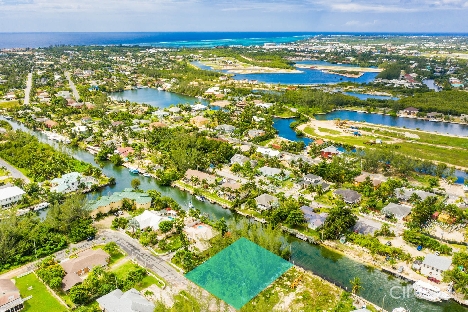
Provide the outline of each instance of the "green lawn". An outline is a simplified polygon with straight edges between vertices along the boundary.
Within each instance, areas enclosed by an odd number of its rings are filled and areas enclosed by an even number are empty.
[[[154,277],[150,275],[147,275],[142,281],[135,285],[134,284],[134,288],[140,291],[154,284],[161,288],[164,286],[159,280]],[[138,268],[139,266],[131,261],[129,261],[111,271],[113,271],[117,276],[117,277],[122,278],[122,279],[126,277],[128,271],[135,268]],[[159,279],[163,280],[163,279],[159,277]],[[152,272],[152,274],[157,275]]]
[[[17,100],[15,101],[8,101],[0,102],[0,109],[8,109],[13,108],[17,106],[19,106],[19,102]]]
[[[115,263],[121,259],[125,257],[125,256],[122,252],[118,251],[117,252],[111,253],[110,254],[109,265],[111,265]],[[104,245],[96,245],[98,246],[94,246],[93,249],[103,249]]]
[[[20,291],[22,298],[32,295],[31,299],[25,302],[25,307],[24,311],[31,312],[57,312],[68,311],[57,299],[50,294],[44,284],[32,273],[23,277],[16,279],[16,285]]]
[[[329,133],[333,135],[340,135],[341,133],[340,131],[336,130],[330,129],[319,127],[318,128],[318,129],[320,132]]]

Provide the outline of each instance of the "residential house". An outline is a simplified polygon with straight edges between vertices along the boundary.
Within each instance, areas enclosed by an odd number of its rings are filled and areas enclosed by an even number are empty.
[[[321,150],[321,156],[326,159],[331,158],[341,153],[335,146],[329,146]]]
[[[410,198],[415,194],[422,200],[424,200],[429,197],[434,196],[436,196],[436,194],[420,190],[409,189],[404,187],[402,188],[398,188],[394,190],[395,196],[401,201],[405,202],[409,202]]]
[[[256,129],[251,129],[253,130],[249,130],[247,134],[249,138],[253,139],[254,138],[265,135],[265,131]]]
[[[407,115],[413,116],[418,115],[416,114],[420,111],[416,108],[412,107],[407,107],[409,108],[405,108],[402,112]]]
[[[234,126],[225,124],[221,124],[223,125],[219,125],[214,129],[222,133],[230,134],[234,132],[236,128]]]
[[[8,279],[0,279],[0,312],[12,312],[21,311],[24,307],[24,301],[21,297],[20,293],[18,289],[15,285],[12,280]]]
[[[196,104],[191,106],[192,111],[202,111],[207,109],[207,106],[200,104]]]
[[[328,213],[318,213],[314,212],[312,207],[307,206],[303,206],[300,208],[304,215],[305,220],[307,221],[308,227],[314,230],[315,230],[323,225],[328,215]]]
[[[130,156],[130,155],[134,153],[134,149],[131,147],[120,147],[116,149],[118,153],[121,157],[126,158]]]
[[[51,185],[50,189],[52,192],[63,193],[67,193],[74,192],[78,190],[80,185],[81,185],[86,189],[90,188],[93,184],[98,184],[98,182],[95,178],[91,177],[83,177],[80,173],[76,172],[72,172],[67,174],[62,175],[62,177],[54,179],[50,181]]]
[[[355,225],[354,225],[352,230],[357,233],[365,235],[365,234],[369,234],[374,235],[375,232],[381,229],[382,225],[381,223],[376,221],[365,218],[359,217]]]
[[[206,181],[206,183],[211,184],[217,183],[216,182],[216,176],[200,171],[191,169],[188,169],[185,174],[184,178],[187,182],[191,182],[192,180],[192,178],[197,178],[199,182]]]
[[[164,118],[165,117],[170,115],[170,113],[160,110],[153,112],[152,115],[160,119]]]
[[[151,131],[152,130],[159,128],[165,128],[168,126],[164,123],[160,122],[154,122],[152,123],[151,123],[149,127]]]
[[[147,210],[146,209],[143,213],[138,216],[137,215],[134,219],[138,222],[140,230],[142,230],[149,227],[153,229],[155,231],[159,230],[159,224],[164,221],[171,221],[172,219],[166,216],[162,216],[159,212]]]
[[[287,170],[277,168],[267,167],[269,166],[264,166],[259,169],[259,170],[261,174],[262,175],[266,177],[274,177],[284,179],[288,179],[291,174],[291,172]]]
[[[195,127],[201,128],[207,125],[210,121],[210,120],[204,117],[201,116],[197,116],[190,119],[190,124],[197,126]]]
[[[111,125],[111,126],[115,128],[120,126],[124,124],[122,121],[114,121],[116,122],[112,122]]]
[[[421,274],[429,277],[433,277],[439,280],[442,280],[442,274],[450,268],[452,261],[450,258],[439,256],[432,254],[427,254],[421,265]]]
[[[137,290],[133,288],[124,293],[119,288],[95,300],[98,302],[98,303],[101,310],[105,312],[153,312],[155,308],[154,303],[148,300],[137,291]]]
[[[81,276],[85,275],[95,267],[97,266],[101,267],[103,266],[107,266],[109,259],[109,255],[103,249],[97,248],[99,249],[89,249],[82,252],[78,253],[76,258],[69,259],[61,262],[60,264],[66,273],[62,281],[64,290],[67,291],[77,284],[82,282]]]
[[[369,178],[371,182],[374,187],[375,188],[379,187],[381,183],[385,182],[387,179],[386,177],[380,174],[373,174],[365,172],[358,176],[354,179],[356,185],[358,185],[364,182]]]
[[[6,208],[10,207],[22,199],[22,197],[25,193],[22,189],[16,186],[2,186],[4,187],[0,187],[0,208]]]
[[[194,245],[198,250],[202,251],[208,249],[210,245],[206,242],[214,237],[216,233],[211,226],[200,222],[195,222],[195,223],[187,225],[183,230],[187,237]]]
[[[330,189],[330,184],[327,183],[319,176],[311,174],[308,174],[303,177],[303,179],[300,183],[300,185],[304,188],[306,188],[310,186],[315,187],[321,187],[323,191],[328,191],[329,187]]]
[[[270,149],[268,148],[258,147],[256,151],[261,154],[265,156],[272,157],[279,157],[281,156],[281,152],[277,150]]]
[[[350,204],[354,204],[358,203],[361,199],[361,194],[353,190],[347,189],[338,189],[334,191],[335,196],[342,198],[345,203]]]
[[[229,200],[233,200],[236,198],[237,194],[242,186],[240,183],[234,182],[224,182],[221,186],[222,190],[223,188],[223,193],[219,195],[221,195],[225,197],[225,198]]]
[[[250,160],[250,158],[245,156],[241,154],[235,154],[230,160],[230,164],[232,165],[237,163],[238,164],[242,166],[247,162],[251,161]]]
[[[105,214],[111,211],[116,211],[121,209],[125,200],[130,201],[134,205],[136,209],[148,209],[151,207],[152,199],[147,193],[134,192],[132,188],[127,188],[122,192],[116,192],[109,196],[103,196],[96,201],[91,201],[90,204],[91,216],[96,217],[98,213]]]
[[[175,106],[171,107],[168,109],[169,112],[175,114],[180,112],[182,110],[178,107]]]
[[[397,219],[402,220],[406,218],[411,212],[412,207],[393,203],[389,203],[388,205],[384,207],[381,211],[384,215],[388,216],[392,216],[396,218]]]
[[[57,127],[59,124],[56,122],[52,120],[49,119],[45,121],[44,124],[46,127],[50,129],[53,128]]]
[[[274,207],[277,207],[279,203],[279,201],[277,197],[267,194],[263,194],[255,198],[255,201],[257,205],[257,208],[261,210],[268,210]]]

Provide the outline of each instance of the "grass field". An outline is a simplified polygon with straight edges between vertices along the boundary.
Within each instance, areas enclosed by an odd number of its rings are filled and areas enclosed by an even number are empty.
[[[164,286],[159,280],[154,277],[150,275],[147,275],[142,281],[135,285],[134,284],[134,288],[140,291],[154,284],[161,288]],[[114,273],[120,278],[125,278],[129,270],[140,267],[138,265],[130,261],[129,261],[113,270]]]
[[[13,108],[19,105],[19,102],[17,101],[2,101],[4,102],[0,102],[0,109],[8,109]]]
[[[111,265],[115,263],[121,259],[125,257],[125,256],[122,252],[118,251],[110,254],[109,265]],[[96,245],[98,246],[94,246],[93,249],[104,249],[102,248],[106,245]]]
[[[326,128],[320,127],[318,127],[318,129],[320,132],[329,133],[333,135],[340,135],[341,133],[340,131]]]
[[[45,285],[32,273],[23,277],[16,279],[16,286],[20,291],[22,298],[32,295],[31,299],[25,302],[25,309],[22,311],[33,312],[56,312],[69,311],[58,300],[49,293]]]

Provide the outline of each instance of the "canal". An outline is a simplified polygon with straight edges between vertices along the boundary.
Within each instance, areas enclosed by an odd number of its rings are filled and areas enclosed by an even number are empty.
[[[372,268],[350,259],[345,256],[324,247],[310,244],[299,240],[291,236],[287,236],[292,246],[291,261],[297,265],[311,271],[317,275],[349,290],[352,288],[349,281],[355,277],[360,277],[363,287],[360,295],[366,299],[380,306],[384,305],[385,309],[390,311],[397,307],[405,307],[413,311],[456,312],[468,312],[468,310],[453,301],[436,304],[415,298],[412,294],[406,298],[398,298],[407,285],[400,280],[378,270]],[[145,190],[154,189],[161,192],[163,196],[168,196],[174,199],[186,210],[189,199],[193,201],[194,206],[204,213],[215,219],[223,217],[228,220],[238,216],[220,206],[206,202],[200,202],[187,193],[171,187],[163,187],[158,185],[153,178],[148,178],[132,174],[126,168],[113,166],[110,162],[104,162],[101,166],[94,161],[94,156],[86,151],[70,147],[50,140],[42,133],[33,131],[16,122],[9,121],[13,127],[32,134],[42,141],[78,159],[102,168],[103,173],[116,179],[116,185],[107,187],[95,195],[105,195],[131,187],[131,179],[138,178],[141,182],[140,189]],[[1,121],[5,119],[0,117]]]

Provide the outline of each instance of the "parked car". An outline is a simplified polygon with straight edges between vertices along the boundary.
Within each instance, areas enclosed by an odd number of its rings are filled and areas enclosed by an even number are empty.
[[[438,284],[440,283],[440,281],[434,277],[428,277],[428,281],[429,280]]]

